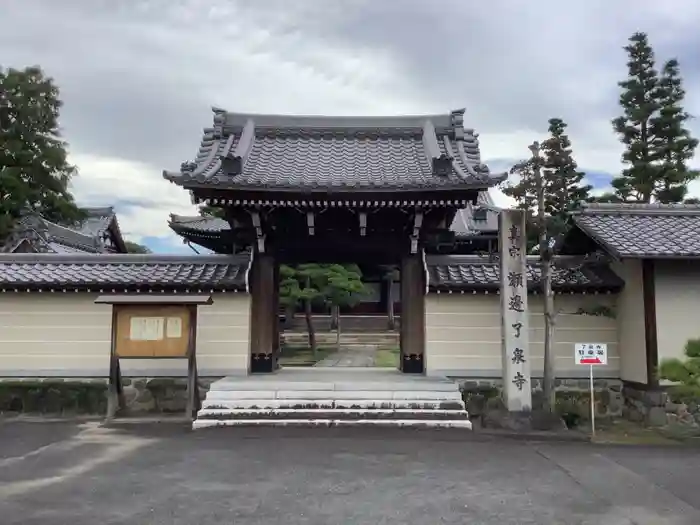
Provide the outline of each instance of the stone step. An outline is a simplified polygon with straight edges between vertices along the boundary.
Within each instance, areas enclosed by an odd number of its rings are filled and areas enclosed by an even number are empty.
[[[379,331],[388,330],[389,323],[387,315],[341,315],[340,323],[341,330],[350,331]],[[315,328],[319,331],[331,331],[331,318],[327,315],[313,315],[312,322]],[[287,325],[290,330],[298,331],[302,331],[306,330],[306,322],[303,315],[298,315]],[[400,325],[400,316],[395,316],[395,325],[397,329]]]
[[[414,400],[409,401],[393,400],[365,400],[303,399],[256,399],[234,400],[211,400],[208,395],[202,405],[202,409],[241,410],[249,409],[268,410],[291,409],[299,410],[320,409],[327,410],[338,409],[371,410],[465,410],[464,400],[454,401]]]
[[[340,426],[355,427],[369,426],[376,427],[415,428],[429,428],[433,429],[444,428],[472,430],[472,423],[467,419],[441,420],[384,419],[345,420],[335,419],[232,419],[222,420],[198,419],[193,422],[193,429],[199,429],[230,426],[235,427],[266,426],[293,427],[336,427]]]
[[[231,381],[220,380],[213,383],[210,387],[210,391],[221,392],[233,391],[246,392],[267,391],[296,391],[349,392],[357,391],[364,392],[392,392],[403,391],[422,392],[426,391],[433,392],[444,392],[459,393],[457,384],[448,380],[427,380],[423,378],[414,380],[404,379],[389,382],[385,381],[291,381],[277,380],[272,377],[249,380],[245,378]]]
[[[388,390],[369,390],[365,391],[351,390],[346,391],[338,390],[303,390],[299,389],[289,390],[218,390],[210,389],[206,396],[209,401],[231,401],[257,399],[296,399],[319,400],[361,400],[384,401],[462,401],[462,394],[457,391],[435,391],[425,390],[421,391],[413,390],[400,391]]]
[[[279,419],[338,420],[375,420],[379,419],[396,420],[452,420],[469,419],[466,410],[454,410],[432,409],[417,410],[409,409],[332,409],[203,409],[198,412],[197,419],[222,420],[234,419],[245,420]]]
[[[400,337],[399,333],[387,332],[385,333],[341,333],[340,342],[340,346],[378,345],[381,346],[398,346],[400,342]],[[293,346],[308,345],[308,334],[297,332],[284,332],[282,335],[282,340],[286,345]],[[333,332],[320,332],[316,334],[316,341],[318,345],[324,347],[337,345],[337,335]]]

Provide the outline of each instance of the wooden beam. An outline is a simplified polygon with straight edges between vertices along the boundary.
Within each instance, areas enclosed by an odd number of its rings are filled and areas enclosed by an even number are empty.
[[[256,234],[258,252],[265,253],[265,236],[263,235],[261,219],[260,215],[258,211],[251,210],[250,213],[254,229]]]
[[[658,347],[655,286],[654,269],[654,264],[653,260],[647,259],[642,260],[642,277],[643,295],[646,356],[647,382],[649,386],[658,386],[659,381],[657,372],[658,364]]]
[[[314,236],[315,234],[315,220],[314,212],[309,210],[306,214],[308,232],[310,236]]]
[[[359,212],[360,237],[361,236],[366,236],[367,230],[367,213],[365,212]]]
[[[416,254],[418,250],[418,241],[420,233],[420,230],[422,226],[424,217],[424,213],[421,211],[417,211],[414,215],[413,222],[413,227],[411,235],[411,241],[410,254]]]

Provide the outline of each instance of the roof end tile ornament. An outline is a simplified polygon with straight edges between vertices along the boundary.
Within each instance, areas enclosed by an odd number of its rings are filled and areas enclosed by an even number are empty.
[[[229,143],[225,149],[224,153],[219,159],[220,166],[225,175],[232,176],[238,175],[242,173],[247,159],[252,149],[255,142],[255,122],[249,118],[244,126],[240,137],[233,151],[231,151],[232,137],[229,137]]]
[[[424,149],[432,170],[433,175],[440,176],[445,176],[449,175],[453,167],[453,159],[449,154],[445,154],[440,151],[435,128],[433,124],[430,120],[425,120],[423,127],[422,137]]]

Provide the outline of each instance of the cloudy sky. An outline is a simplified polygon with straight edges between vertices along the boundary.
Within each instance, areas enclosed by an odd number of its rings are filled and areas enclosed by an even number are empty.
[[[700,2],[693,0],[656,1],[652,0],[491,0],[487,2],[459,0],[0,0],[0,43],[2,67],[40,64],[59,84],[65,104],[61,120],[73,161],[81,171],[73,189],[81,205],[116,205],[123,231],[129,238],[165,252],[186,250],[167,228],[168,213],[196,213],[186,192],[163,180],[161,172],[195,156],[203,127],[211,124],[211,105],[242,112],[324,114],[364,114],[439,113],[466,106],[465,123],[481,133],[482,154],[494,170],[502,170],[528,153],[526,146],[546,133],[547,119],[556,116],[567,121],[579,165],[590,174],[590,181],[602,192],[610,173],[618,172],[621,149],[608,122],[617,115],[618,81],[626,75],[624,44],[633,31],[647,31],[660,60],[679,57],[688,92],[687,110],[700,116]],[[493,192],[498,204],[508,203],[503,194]],[[694,132],[700,136],[700,124],[694,123]]]

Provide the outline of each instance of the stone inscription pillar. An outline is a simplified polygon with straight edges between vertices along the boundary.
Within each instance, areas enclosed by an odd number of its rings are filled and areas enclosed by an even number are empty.
[[[502,354],[503,398],[508,410],[515,412],[528,411],[532,409],[532,400],[530,362],[526,256],[525,212],[521,210],[501,210],[499,218],[500,282],[500,289],[502,324]]]
[[[425,340],[425,279],[421,255],[415,254],[404,257],[401,262],[400,278],[401,294],[401,318],[400,333],[401,357],[400,368],[404,373],[423,373],[425,364],[424,354]]]

